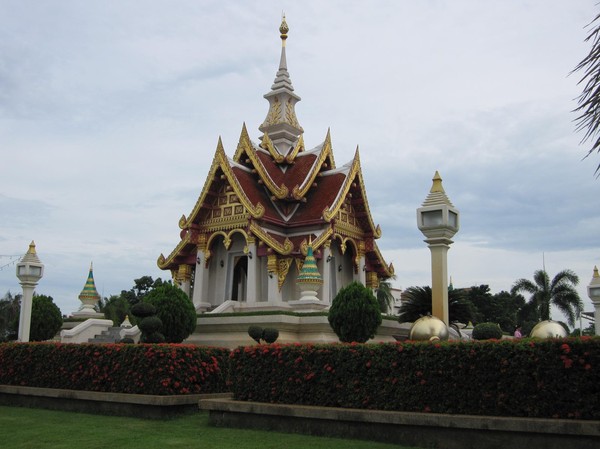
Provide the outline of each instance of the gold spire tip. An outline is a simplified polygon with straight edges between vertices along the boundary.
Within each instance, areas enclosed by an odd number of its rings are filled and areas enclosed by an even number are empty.
[[[593,277],[596,278],[600,277],[600,276],[597,266],[595,266],[594,269],[593,273]]]
[[[432,189],[431,187],[430,193],[439,192],[445,193],[445,192],[442,185],[442,179],[437,170],[432,180],[433,182]]]
[[[36,250],[35,248],[36,246],[34,241],[32,240],[29,246],[29,248],[27,252],[29,254],[36,254]]]
[[[279,29],[281,38],[284,42],[287,38],[287,33],[289,32],[289,28],[286,21],[285,13],[283,11],[282,13],[282,21]]]

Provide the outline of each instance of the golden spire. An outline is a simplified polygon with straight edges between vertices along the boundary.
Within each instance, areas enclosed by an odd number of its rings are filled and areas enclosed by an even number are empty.
[[[282,40],[282,46],[285,46],[285,40],[288,38],[287,33],[289,32],[289,28],[286,21],[285,17],[285,13],[282,13],[282,21],[279,30],[281,34],[280,35],[280,36]]]
[[[433,184],[430,191],[431,193],[438,192],[445,193],[445,192],[442,185],[442,179],[437,170],[436,170],[435,174],[432,180]]]
[[[600,276],[597,266],[595,266],[593,272],[593,278],[600,278]]]
[[[32,239],[32,241],[29,246],[29,248],[27,252],[27,254],[31,254],[35,255],[36,253],[36,248],[35,243]]]
[[[445,204],[449,206],[454,207],[453,206],[446,194],[442,185],[442,179],[437,170],[432,180],[433,182],[430,192],[425,200],[422,205],[423,206],[440,205]]]

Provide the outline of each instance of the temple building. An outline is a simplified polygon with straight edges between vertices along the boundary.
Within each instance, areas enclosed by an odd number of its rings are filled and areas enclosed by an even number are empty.
[[[374,223],[370,211],[363,179],[358,149],[350,162],[337,167],[334,158],[329,130],[323,142],[311,149],[305,146],[302,127],[297,118],[294,105],[301,99],[295,92],[287,69],[286,42],[289,30],[284,17],[280,29],[282,45],[279,67],[271,90],[263,97],[270,103],[267,115],[259,129],[262,134],[257,142],[252,140],[244,123],[233,159],[228,157],[219,138],[211,167],[200,195],[190,213],[179,220],[180,241],[167,257],[161,254],[157,261],[159,268],[171,271],[174,280],[192,299],[197,311],[301,310],[302,294],[298,278],[308,254],[320,277],[316,298],[326,309],[341,288],[355,280],[374,289],[378,287],[380,280],[390,278],[394,272],[393,266],[386,263],[376,243],[381,236],[380,227]]]

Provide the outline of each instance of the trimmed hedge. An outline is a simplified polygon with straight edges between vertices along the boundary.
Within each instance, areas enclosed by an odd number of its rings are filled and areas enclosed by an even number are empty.
[[[537,341],[531,340],[467,342],[372,344],[300,345],[265,345],[238,348],[232,353],[230,383],[235,399],[262,402],[436,413],[551,418],[600,419],[600,338],[577,338]]]
[[[189,345],[158,345],[142,344],[136,345],[108,344],[7,343],[0,345],[0,384],[49,388],[138,394],[171,395],[225,392],[228,361],[230,351],[226,349],[200,347]]]

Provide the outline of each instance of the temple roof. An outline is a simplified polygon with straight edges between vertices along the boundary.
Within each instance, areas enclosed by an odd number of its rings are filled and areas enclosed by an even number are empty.
[[[383,278],[393,275],[393,266],[386,264],[374,240],[381,236],[381,230],[372,220],[363,179],[358,148],[352,160],[341,167],[336,167],[333,155],[331,134],[328,130],[323,142],[306,151],[301,129],[295,117],[294,104],[301,99],[293,91],[287,68],[285,49],[288,28],[284,16],[281,28],[282,54],[276,78],[270,92],[264,96],[271,104],[267,118],[259,129],[264,133],[259,143],[252,141],[244,123],[233,159],[228,158],[219,137],[214,158],[202,191],[190,214],[180,219],[181,241],[168,257],[160,256],[158,262],[160,268],[173,270],[181,263],[195,263],[198,244],[198,235],[220,233],[227,238],[242,227],[244,235],[258,238],[269,250],[281,255],[298,254],[307,255],[309,240],[315,253],[327,240],[338,238],[345,249],[346,240],[354,241],[354,250],[358,251],[358,242],[364,242],[367,266],[372,271],[377,271]],[[287,116],[275,114],[277,107],[287,101]],[[224,204],[234,204],[236,213],[229,209],[227,214],[220,212]]]

